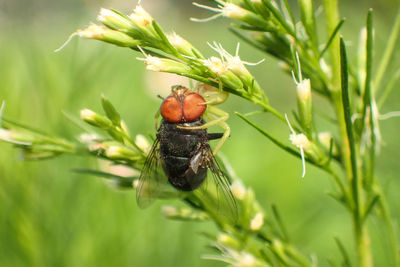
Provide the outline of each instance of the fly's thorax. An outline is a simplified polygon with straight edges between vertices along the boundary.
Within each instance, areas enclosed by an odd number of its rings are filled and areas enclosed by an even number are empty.
[[[181,128],[177,127],[179,126],[183,127],[188,126],[200,126],[204,123],[201,119],[190,123],[171,123],[167,121],[163,120],[160,127],[159,131],[160,143],[160,155],[163,156],[176,156],[188,158],[192,157],[203,145],[207,143],[207,133],[205,129],[199,129],[193,130]]]

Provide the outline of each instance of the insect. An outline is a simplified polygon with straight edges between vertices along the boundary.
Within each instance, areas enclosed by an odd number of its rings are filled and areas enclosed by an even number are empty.
[[[235,216],[236,210],[236,202],[230,190],[228,178],[219,166],[214,156],[218,151],[230,133],[229,127],[224,121],[228,118],[228,114],[206,104],[215,103],[215,97],[207,102],[201,95],[182,86],[176,86],[171,89],[171,94],[163,100],[159,112],[162,116],[162,120],[157,132],[156,138],[147,158],[141,173],[136,193],[138,205],[143,208],[147,206],[162,193],[162,187],[166,180],[176,189],[188,192],[196,190],[204,193],[208,187],[214,187],[217,198],[216,203],[224,213]],[[223,133],[207,133],[207,128],[213,125],[219,125],[226,131]],[[212,152],[210,147],[209,140],[221,139]],[[202,119],[204,113],[212,121],[206,122]],[[212,178],[206,180],[208,169],[212,173]]]

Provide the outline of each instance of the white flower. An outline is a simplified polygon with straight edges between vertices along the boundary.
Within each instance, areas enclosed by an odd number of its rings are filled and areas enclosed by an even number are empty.
[[[208,59],[203,61],[203,64],[211,70],[214,74],[218,76],[222,76],[224,74],[228,71],[228,67],[226,63],[221,59],[217,57],[212,56],[212,57]]]
[[[263,59],[258,62],[254,63],[252,63],[241,60],[239,54],[240,43],[237,44],[236,51],[234,56],[230,54],[223,48],[221,44],[214,42],[213,45],[209,44],[210,47],[218,53],[220,54],[221,58],[223,58],[226,62],[227,68],[240,77],[246,76],[250,74],[245,65],[257,65],[263,62],[265,60]]]
[[[311,90],[310,79],[305,79],[296,84],[297,86],[297,95],[300,101],[304,102],[309,100],[311,96]]]
[[[192,21],[201,22],[206,22],[214,19],[220,16],[228,17],[231,18],[236,19],[240,19],[244,17],[248,12],[248,11],[235,4],[227,2],[217,0],[218,5],[219,3],[218,8],[215,8],[204,5],[194,2],[193,4],[198,7],[211,11],[216,12],[217,14],[205,19],[201,19],[191,18]]]
[[[258,231],[263,226],[264,222],[264,217],[263,213],[259,212],[251,219],[250,225],[250,229],[253,231]]]
[[[308,139],[304,134],[296,134],[296,133],[292,127],[288,119],[287,114],[285,114],[285,117],[288,124],[289,128],[291,132],[289,138],[293,145],[294,145],[301,150],[300,151],[302,162],[303,170],[302,177],[304,177],[306,172],[305,163],[305,159],[304,152],[305,148],[306,150],[311,146],[311,142]]]
[[[147,55],[144,61],[146,65],[146,69],[148,70],[155,71],[162,71],[164,68],[164,64],[162,59],[160,58],[149,55]]]
[[[295,147],[306,149],[310,147],[311,143],[305,135],[301,133],[302,134],[297,134],[293,132],[294,133],[290,134],[289,138],[293,145],[297,146]]]
[[[243,17],[246,13],[246,10],[232,3],[224,3],[224,5],[219,7],[221,7],[221,12],[222,16],[228,17],[230,18],[239,19]]]

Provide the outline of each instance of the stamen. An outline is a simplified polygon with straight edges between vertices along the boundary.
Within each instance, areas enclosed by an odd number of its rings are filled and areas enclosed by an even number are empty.
[[[77,32],[73,32],[75,33],[72,33],[64,43],[58,48],[53,51],[56,53],[60,51],[66,46],[69,44],[73,37],[77,36],[78,35],[80,34]]]
[[[191,21],[196,22],[208,22],[213,20],[217,18],[223,14],[217,14],[212,16],[211,17],[202,19],[194,18],[190,18]]]
[[[395,117],[400,117],[400,111],[391,111],[393,112],[389,112],[385,114],[379,115],[378,118],[380,120],[384,120],[389,119]]]

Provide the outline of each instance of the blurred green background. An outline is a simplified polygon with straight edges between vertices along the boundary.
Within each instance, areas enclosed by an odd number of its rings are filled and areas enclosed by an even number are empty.
[[[72,167],[95,167],[99,164],[93,159],[69,156],[63,156],[51,161],[23,162],[17,150],[8,144],[0,143],[0,266],[222,266],[226,264],[201,260],[201,255],[212,253],[207,247],[207,240],[199,233],[215,231],[213,224],[184,223],[166,220],[160,214],[161,202],[144,211],[137,208],[133,191],[120,192],[100,179],[76,174],[69,171]],[[154,96],[158,93],[167,94],[170,85],[188,82],[175,76],[156,75],[145,71],[143,63],[134,59],[140,55],[128,50],[93,41],[75,39],[60,53],[52,52],[63,43],[71,32],[88,25],[88,21],[94,21],[100,7],[112,7],[129,14],[135,2],[116,0],[1,0],[0,5],[0,101],[7,101],[6,115],[52,134],[74,139],[81,131],[64,117],[61,110],[77,115],[83,107],[101,112],[100,96],[103,92],[120,111],[132,133],[154,133],[154,115],[161,101]],[[332,183],[323,172],[308,165],[306,178],[301,179],[301,162],[280,150],[233,115],[228,121],[232,129],[232,135],[222,150],[246,185],[253,187],[260,202],[268,212],[271,203],[277,204],[288,227],[293,242],[306,254],[318,256],[319,266],[328,266],[327,258],[337,259],[340,255],[333,240],[334,236],[341,237],[349,251],[353,251],[351,222],[347,211],[326,194],[332,187]],[[237,40],[224,29],[229,23],[223,19],[206,24],[188,22],[189,17],[203,17],[211,15],[191,6],[191,1],[143,1],[143,6],[169,31],[175,30],[206,54],[213,54],[205,42],[216,40],[233,53]],[[364,24],[367,8],[374,6],[376,26],[375,34],[377,48],[375,57],[379,58],[390,29],[399,1],[372,1],[339,1],[342,13],[347,19],[342,35],[348,40],[350,58],[354,54],[360,29]],[[377,173],[389,200],[391,210],[396,220],[400,220],[400,171],[399,158],[400,144],[398,134],[400,129],[399,118],[380,122],[385,143],[378,160]],[[264,63],[251,69],[271,100],[273,106],[289,114],[295,107],[295,87],[292,79],[280,71],[275,60],[268,57]],[[375,266],[388,266],[389,251],[387,237],[380,220],[375,217],[370,221]],[[289,130],[269,115],[260,115],[253,118],[283,140],[288,140]],[[235,97],[231,97],[222,107],[228,111],[253,111],[254,107]],[[400,91],[395,89],[381,113],[399,109]],[[242,59],[256,61],[266,56],[242,44],[241,49]],[[326,103],[319,98],[314,98],[315,106],[322,106]],[[395,55],[393,69],[399,66],[399,56]],[[326,39],[325,26],[322,22],[319,29]],[[329,125],[322,123],[319,130],[330,130]]]

